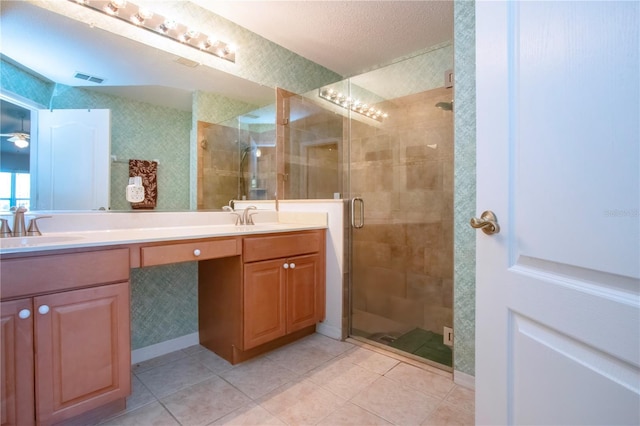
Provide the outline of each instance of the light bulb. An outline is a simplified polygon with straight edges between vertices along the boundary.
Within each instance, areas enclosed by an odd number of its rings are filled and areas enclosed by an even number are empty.
[[[19,148],[25,148],[29,146],[29,142],[26,139],[22,138],[18,138],[18,139],[14,141],[15,146]]]
[[[119,9],[124,7],[125,5],[126,7],[126,0],[112,0],[106,5],[104,9],[107,14],[113,15],[117,14]]]
[[[160,31],[166,34],[167,33],[171,30],[175,28],[176,28],[177,24],[176,21],[172,20],[166,20],[166,21],[162,23],[159,27]]]
[[[135,24],[137,25],[141,25],[145,22],[144,21],[153,17],[153,12],[147,9],[141,8],[140,8],[138,12],[134,15],[131,17],[131,21]]]

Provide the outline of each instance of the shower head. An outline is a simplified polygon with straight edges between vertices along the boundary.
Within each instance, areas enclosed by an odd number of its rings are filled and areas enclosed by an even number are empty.
[[[453,109],[453,101],[449,102],[438,102],[435,106],[445,111],[452,111]]]

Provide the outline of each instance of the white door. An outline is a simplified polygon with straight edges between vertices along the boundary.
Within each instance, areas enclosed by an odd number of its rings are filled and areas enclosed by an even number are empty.
[[[92,210],[109,208],[110,176],[110,109],[74,110],[38,110],[38,140],[34,160],[36,164],[35,187],[35,210]]]
[[[639,1],[487,2],[476,2],[477,84],[477,216],[487,209],[495,212],[501,231],[493,235],[477,234],[476,365],[476,423],[481,424],[600,424],[605,425],[640,424],[640,114]]]

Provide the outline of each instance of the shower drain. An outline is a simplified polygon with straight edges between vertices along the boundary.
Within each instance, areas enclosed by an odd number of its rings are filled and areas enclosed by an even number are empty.
[[[389,344],[395,341],[398,338],[391,335],[383,333],[378,333],[368,336],[367,338],[371,340],[379,342],[385,344]]]

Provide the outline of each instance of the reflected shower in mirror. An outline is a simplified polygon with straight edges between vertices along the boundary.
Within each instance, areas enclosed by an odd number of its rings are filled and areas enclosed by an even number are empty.
[[[267,200],[275,198],[276,166],[276,143],[275,104],[270,104],[216,124],[203,122],[198,122],[198,200],[198,209],[218,209],[228,204],[230,199]]]

